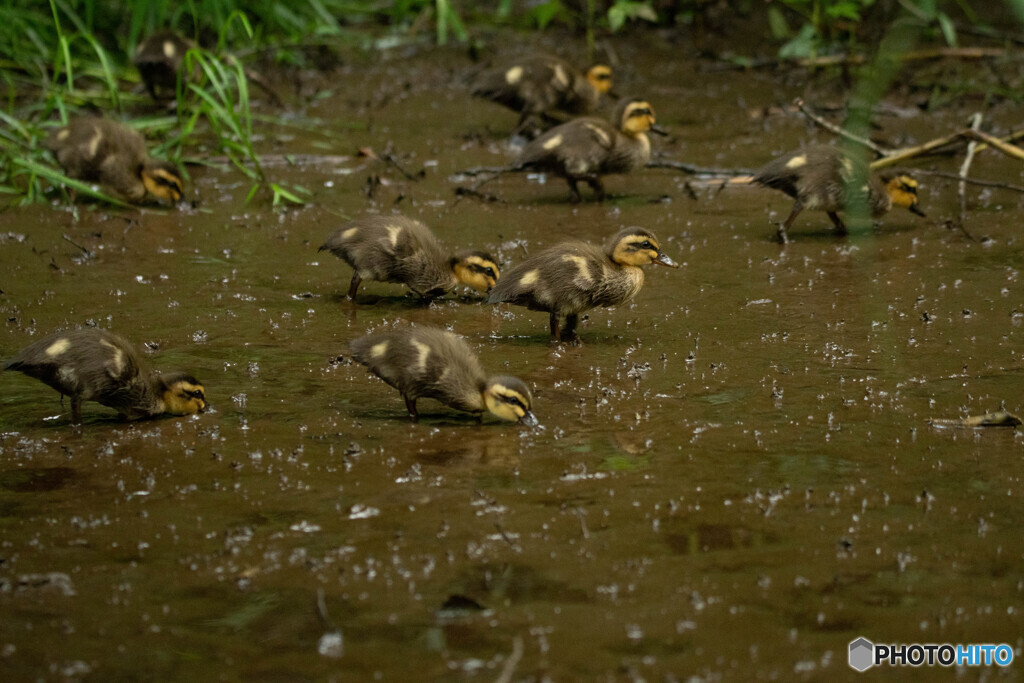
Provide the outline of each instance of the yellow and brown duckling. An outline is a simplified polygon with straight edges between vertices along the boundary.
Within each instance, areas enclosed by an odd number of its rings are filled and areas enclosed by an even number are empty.
[[[186,53],[195,46],[194,42],[172,31],[161,31],[145,37],[138,45],[133,58],[134,64],[138,70],[145,86],[152,98],[159,103],[175,98],[179,76]]]
[[[528,387],[518,378],[506,376],[486,376],[475,353],[463,338],[448,331],[430,327],[416,327],[390,330],[371,334],[352,341],[349,346],[355,359],[368,367],[370,371],[402,394],[412,421],[419,419],[415,401],[420,398],[433,398],[454,409],[481,415],[485,410],[504,420],[534,425],[538,422],[531,410],[532,398]]]
[[[650,104],[643,100],[633,98],[620,101],[610,122],[602,119],[588,117],[575,119],[551,129],[525,146],[510,170],[520,171],[531,170],[550,172],[566,179],[569,184],[571,201],[577,202],[581,199],[577,184],[583,180],[592,187],[597,201],[603,201],[606,193],[600,176],[611,174],[625,174],[644,167],[650,159],[651,147],[647,132],[665,133],[655,125],[655,114]]]
[[[149,157],[142,133],[123,124],[106,118],[88,116],[72,119],[68,125],[55,130],[51,133],[47,144],[68,177],[98,183],[118,197],[132,203],[143,203],[153,200],[174,204],[183,196],[183,179],[180,171],[174,164]]]
[[[507,67],[484,72],[477,78],[472,87],[473,94],[500,104],[521,114],[515,132],[522,132],[530,120],[536,118],[550,118],[551,113],[559,111],[575,115],[590,113],[596,109],[602,96],[612,89],[612,72],[609,66],[599,64],[591,67],[584,75],[563,60],[552,57],[529,57]]]
[[[203,411],[207,406],[204,386],[193,377],[184,373],[146,373],[133,347],[123,338],[107,331],[93,328],[80,329],[53,333],[33,343],[5,363],[4,369],[18,371],[43,382],[71,400],[72,424],[81,424],[83,401],[93,401],[115,409],[124,419],[135,420],[164,414],[187,415]]]
[[[808,209],[825,211],[831,220],[838,235],[847,234],[846,226],[838,212],[844,209],[856,195],[851,195],[850,190],[854,189],[874,218],[878,218],[895,206],[905,207],[919,216],[925,216],[918,204],[918,182],[906,175],[890,175],[871,174],[865,164],[842,153],[839,149],[829,146],[817,146],[779,156],[756,173],[751,182],[762,186],[780,190],[795,200],[789,216],[778,227],[778,237],[784,243],[788,242],[788,230],[802,210]],[[851,183],[863,183],[860,188],[850,188]]]
[[[491,292],[487,303],[509,302],[533,310],[550,312],[550,336],[554,341],[573,340],[580,314],[592,308],[613,306],[630,302],[640,290],[644,282],[643,266],[654,263],[674,268],[680,267],[662,251],[654,234],[643,228],[631,227],[621,231],[611,239],[603,250],[590,244],[578,241],[565,242],[546,249],[512,268]]]
[[[496,261],[484,251],[468,250],[451,255],[427,226],[419,221],[401,216],[368,215],[350,222],[331,234],[319,250],[327,250],[347,262],[354,270],[347,297],[353,300],[363,279],[404,284],[422,298],[428,299],[448,293],[461,283],[481,292],[488,292],[498,280],[500,274]]]

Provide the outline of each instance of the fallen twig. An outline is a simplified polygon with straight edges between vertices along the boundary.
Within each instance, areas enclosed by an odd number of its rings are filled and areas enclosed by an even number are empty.
[[[968,143],[965,157],[959,172],[960,180],[958,183],[958,193],[960,210],[959,217],[959,222],[961,229],[970,239],[974,240],[973,236],[966,230],[966,213],[967,209],[966,190],[966,180],[976,152],[977,142],[973,140]],[[978,131],[982,121],[982,117],[981,113],[974,113],[971,118],[969,127],[972,131]]]
[[[510,683],[516,668],[523,655],[524,650],[522,636],[516,635],[513,641],[513,651],[506,660],[499,675],[495,680],[495,683]]]
[[[1009,184],[995,181],[985,180],[974,178],[962,178],[957,174],[946,172],[921,169],[913,169],[914,175],[922,175],[931,176],[966,182],[970,184],[1008,190],[1013,192],[1024,193],[1024,186]],[[974,151],[978,151],[982,146],[980,142]]]
[[[723,176],[730,176],[751,175],[756,172],[748,169],[729,169],[698,166],[677,161],[664,159],[658,159],[647,162],[646,168],[666,168],[681,171],[685,173],[696,175]]]
[[[794,103],[798,110],[815,123],[829,131],[841,136],[870,149],[880,156],[885,157],[891,152],[884,149],[868,139],[854,134],[818,116],[809,110],[802,99],[798,98]]]

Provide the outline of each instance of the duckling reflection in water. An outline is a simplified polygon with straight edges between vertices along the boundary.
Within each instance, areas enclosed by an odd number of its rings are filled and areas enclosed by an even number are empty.
[[[784,243],[788,243],[788,230],[803,209],[815,209],[825,211],[832,222],[838,235],[847,235],[847,229],[838,212],[845,209],[856,195],[865,204],[872,217],[879,218],[895,206],[901,206],[920,216],[926,216],[918,205],[918,182],[906,175],[887,176],[870,173],[866,165],[842,153],[839,149],[828,146],[818,146],[802,151],[785,154],[769,163],[757,172],[751,182],[762,186],[780,190],[795,200],[789,216],[778,227],[778,239]],[[851,183],[866,182],[861,188],[850,188]]]
[[[100,184],[120,198],[132,203],[140,204],[152,200],[173,204],[179,201],[183,194],[183,182],[181,173],[175,164],[149,157],[142,134],[124,124],[104,118],[87,116],[72,119],[67,126],[54,130],[49,137],[47,144],[66,174],[72,178]]]
[[[207,406],[204,387],[193,377],[184,373],[169,373],[145,372],[133,347],[124,339],[110,332],[93,328],[83,328],[48,335],[25,348],[5,364],[4,369],[18,371],[43,382],[71,400],[72,424],[81,424],[81,405],[83,401],[94,401],[116,410],[124,419],[135,420],[165,414],[181,416],[203,411]]]
[[[610,122],[597,118],[578,118],[551,129],[525,146],[514,164],[508,167],[472,170],[467,173],[489,172],[494,174],[473,187],[471,193],[503,173],[529,171],[549,172],[566,179],[570,189],[570,200],[577,203],[582,199],[577,185],[581,180],[592,187],[596,201],[604,201],[605,191],[601,176],[611,174],[627,174],[644,167],[650,159],[651,147],[647,132],[665,134],[655,123],[654,110],[645,100],[627,99],[620,102]]]
[[[520,379],[508,376],[486,377],[476,355],[463,338],[445,330],[429,327],[414,327],[374,333],[352,341],[349,346],[354,358],[389,385],[399,390],[405,402],[409,415],[414,422],[419,418],[415,402],[420,398],[433,398],[455,409],[480,415],[486,410],[501,419],[535,426],[537,421],[531,409],[532,399],[529,389]]]
[[[513,134],[523,133],[530,122],[539,119],[554,121],[550,115],[559,110],[574,115],[587,114],[597,109],[601,97],[612,89],[612,71],[608,66],[600,64],[592,66],[584,75],[563,60],[552,57],[529,57],[506,67],[487,71],[476,78],[471,91],[476,96],[495,102],[521,114]]]
[[[488,254],[481,251],[469,250],[450,255],[428,227],[418,221],[401,216],[371,216],[360,218],[345,225],[330,235],[318,251],[327,250],[347,262],[354,270],[347,296],[353,301],[363,279],[404,284],[422,298],[429,299],[448,293],[461,283],[481,292],[488,292],[498,280],[500,274],[496,261]]]
[[[175,98],[179,76],[186,53],[196,46],[194,42],[172,31],[166,30],[149,35],[138,44],[132,61],[139,72],[145,86],[150,95],[158,104]]]
[[[533,310],[550,312],[550,335],[553,341],[574,340],[580,314],[593,308],[615,306],[631,301],[640,290],[644,282],[643,266],[654,263],[674,268],[680,267],[672,259],[661,251],[657,238],[647,229],[633,227],[622,230],[609,241],[604,250],[580,241],[565,242],[548,248],[513,267],[491,292],[487,303],[509,302]]]

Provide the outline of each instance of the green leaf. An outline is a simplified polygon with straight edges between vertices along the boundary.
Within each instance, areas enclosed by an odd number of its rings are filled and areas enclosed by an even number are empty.
[[[529,11],[526,16],[528,20],[534,22],[539,29],[543,30],[557,17],[565,12],[565,8],[563,4],[560,0],[549,0],[548,2],[538,5]]]
[[[780,8],[776,5],[773,5],[768,8],[768,22],[772,37],[779,40],[791,37],[792,34],[784,15]]]
[[[648,2],[636,2],[625,0],[619,0],[613,5],[609,9],[607,13],[609,27],[613,32],[618,30],[628,20],[634,20],[639,19],[651,22],[657,22],[657,14]]]
[[[957,47],[957,36],[954,24],[950,17],[946,14],[940,12],[937,17],[940,28],[946,41],[949,46],[953,47]]]

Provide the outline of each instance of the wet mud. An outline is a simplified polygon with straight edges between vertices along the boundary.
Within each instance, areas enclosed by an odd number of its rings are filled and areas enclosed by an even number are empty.
[[[204,381],[212,410],[194,417],[122,423],[103,407],[86,403],[84,428],[74,431],[54,391],[14,372],[0,376],[0,663],[14,679],[479,680],[813,680],[846,678],[848,641],[1022,644],[1021,429],[941,429],[928,423],[997,411],[1023,414],[1021,195],[988,188],[969,189],[969,238],[944,224],[959,213],[955,184],[921,177],[924,220],[901,210],[837,239],[825,214],[804,212],[784,248],[770,239],[792,204],[778,192],[749,187],[685,189],[686,177],[660,169],[607,179],[608,202],[570,206],[561,179],[508,175],[486,186],[504,202],[455,201],[453,176],[464,167],[507,163],[514,113],[468,97],[456,80],[470,62],[452,49],[353,60],[330,76],[306,74],[291,97],[297,127],[261,126],[264,152],[332,156],[271,167],[273,176],[311,189],[312,205],[282,211],[243,202],[249,187],[233,172],[190,166],[193,209],[125,212],[101,206],[12,208],[0,214],[0,357],[58,328],[92,323],[125,335],[160,369],[186,369]],[[421,305],[396,285],[365,283],[355,305],[345,300],[351,269],[317,246],[348,217],[396,208],[429,224],[452,248],[486,248],[508,266],[565,237],[600,242],[627,225],[648,227],[682,269],[648,268],[645,287],[629,306],[591,311],[580,326],[581,345],[550,345],[546,314],[486,305],[469,293]],[[646,96],[672,135],[654,150],[698,165],[755,168],[782,151],[831,139],[796,116],[751,113],[807,95],[807,82],[763,72],[703,74],[664,43],[623,45],[622,92]],[[541,427],[532,429],[464,415],[422,400],[418,425],[409,423],[399,394],[344,357],[348,340],[399,321],[448,327],[470,339],[487,371],[518,375],[531,386]],[[879,118],[882,137],[920,141],[964,124],[974,102],[929,115]],[[989,151],[974,162],[981,176],[1021,185],[1021,167]],[[356,152],[388,146],[418,181]],[[922,167],[956,172],[959,159],[936,159]],[[989,112],[997,126],[1016,116],[1009,106]],[[343,640],[317,651],[323,635],[339,631]],[[904,670],[902,678],[924,678],[935,672]]]

